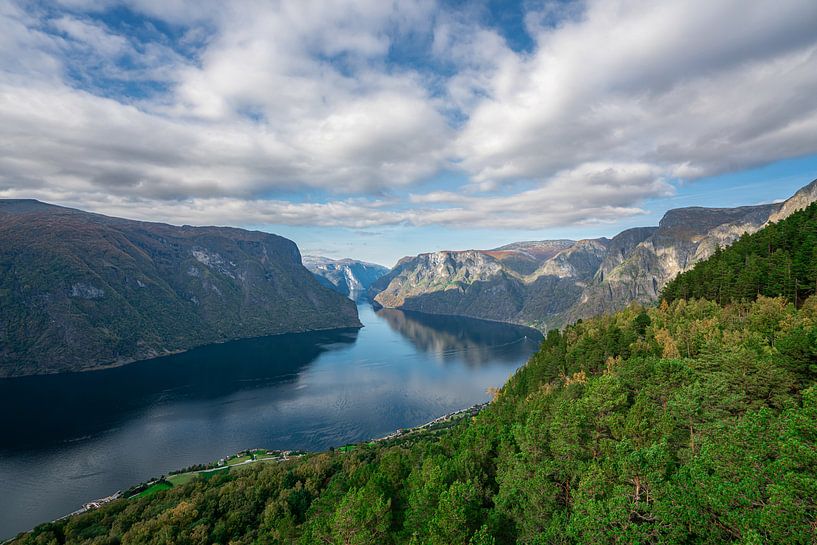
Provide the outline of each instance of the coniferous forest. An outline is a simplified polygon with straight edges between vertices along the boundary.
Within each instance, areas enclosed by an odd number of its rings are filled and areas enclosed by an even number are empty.
[[[640,543],[681,544],[811,544],[817,541],[817,299],[813,296],[817,206],[812,207],[735,244],[672,283],[660,305],[648,309],[635,305],[614,315],[590,319],[548,334],[531,361],[515,373],[487,409],[444,433],[420,435],[272,464],[257,464],[132,500],[118,500],[89,513],[41,526],[17,541],[28,544],[74,543],[237,544],[271,543],[332,544],[431,544],[436,545]]]
[[[684,298],[706,298],[723,304],[741,300],[750,300],[760,295],[772,297],[782,296],[799,306],[808,297],[814,294],[817,287],[817,202],[783,220],[772,224],[755,233],[745,235],[726,249],[718,249],[712,257],[695,265],[691,270],[678,276],[663,289],[662,296],[669,301]]]

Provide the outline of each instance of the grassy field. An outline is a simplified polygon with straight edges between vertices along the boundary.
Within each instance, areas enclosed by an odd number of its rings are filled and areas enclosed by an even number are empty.
[[[144,497],[149,496],[163,490],[167,490],[173,487],[173,484],[165,481],[160,481],[148,487],[148,488],[132,497],[134,499],[136,499]]]
[[[174,486],[179,486],[187,483],[192,481],[195,477],[201,473],[190,472],[186,473],[177,474],[169,476],[166,480],[170,482]]]
[[[229,466],[240,464],[253,459],[253,457],[249,455],[241,456],[232,457],[226,460],[226,465]]]

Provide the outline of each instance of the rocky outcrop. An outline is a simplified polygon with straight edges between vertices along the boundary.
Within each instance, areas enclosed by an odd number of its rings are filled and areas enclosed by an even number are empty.
[[[620,252],[622,257],[614,267],[606,266],[582,294],[581,298],[565,315],[559,325],[597,314],[619,310],[631,302],[651,303],[657,300],[664,285],[678,275],[711,256],[717,248],[729,246],[744,234],[756,232],[769,223],[778,221],[807,206],[817,199],[817,180],[796,192],[791,198],[779,203],[733,208],[708,208],[694,207],[671,210],[667,212],[653,233],[627,252]]]
[[[399,308],[427,313],[457,315],[532,325],[540,325],[569,309],[579,296],[584,283],[592,279],[606,252],[607,239],[577,241],[546,241],[534,244],[539,248],[555,248],[551,251],[529,252],[532,243],[521,243],[524,247],[508,246],[493,250],[441,251],[402,259],[393,270],[372,285],[370,293],[375,303],[388,308]]]
[[[232,228],[176,226],[119,219],[27,200],[0,200],[0,377],[94,369],[181,351],[203,344],[289,332],[360,326],[354,303],[322,285],[302,266],[300,252],[292,241],[267,233]]]
[[[533,273],[542,263],[576,243],[571,240],[553,240],[551,241],[527,241],[514,243],[491,250],[486,250],[481,252],[498,260],[506,267],[518,273],[525,275]]]
[[[478,251],[441,251],[403,259],[386,275],[375,282],[369,292],[376,295],[374,301],[383,307],[400,308],[428,313],[470,316],[502,321],[508,321],[519,312],[524,295],[519,290],[517,273],[503,266],[499,259]]]
[[[315,275],[319,282],[344,295],[348,296],[352,294],[366,292],[375,281],[390,271],[388,268],[380,265],[351,259],[344,259],[336,260],[319,256],[303,255],[303,265]]]
[[[682,208],[668,211],[657,227],[628,229],[611,239],[606,238],[578,241],[560,240],[516,243],[491,250],[436,253],[404,258],[396,267],[372,286],[369,294],[382,306],[442,314],[453,314],[532,325],[543,329],[562,326],[577,319],[618,310],[635,301],[650,303],[657,299],[663,286],[678,274],[711,255],[719,247],[730,245],[743,234],[755,232],[771,221],[777,221],[817,200],[817,180],[781,203],[733,208]]]

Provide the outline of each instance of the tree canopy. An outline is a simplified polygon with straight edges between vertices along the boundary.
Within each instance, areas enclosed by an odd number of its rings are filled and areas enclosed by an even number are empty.
[[[774,297],[782,296],[799,305],[817,289],[817,202],[755,233],[745,235],[728,248],[718,249],[712,257],[695,265],[691,270],[681,274],[665,286],[662,292],[662,298],[668,301],[693,298],[704,298],[724,304],[742,300],[752,300],[759,295]]]

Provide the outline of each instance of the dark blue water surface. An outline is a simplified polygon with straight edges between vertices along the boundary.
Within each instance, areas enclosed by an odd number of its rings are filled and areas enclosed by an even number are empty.
[[[421,424],[438,416],[486,400],[486,387],[501,385],[537,348],[540,336],[532,330],[509,325],[455,317],[434,316],[384,309],[377,312],[363,303],[358,308],[364,328],[258,338],[198,348],[185,353],[102,371],[0,380],[0,540],[77,509],[85,502],[181,467],[208,462],[249,447],[318,450],[384,435],[395,429]]]

